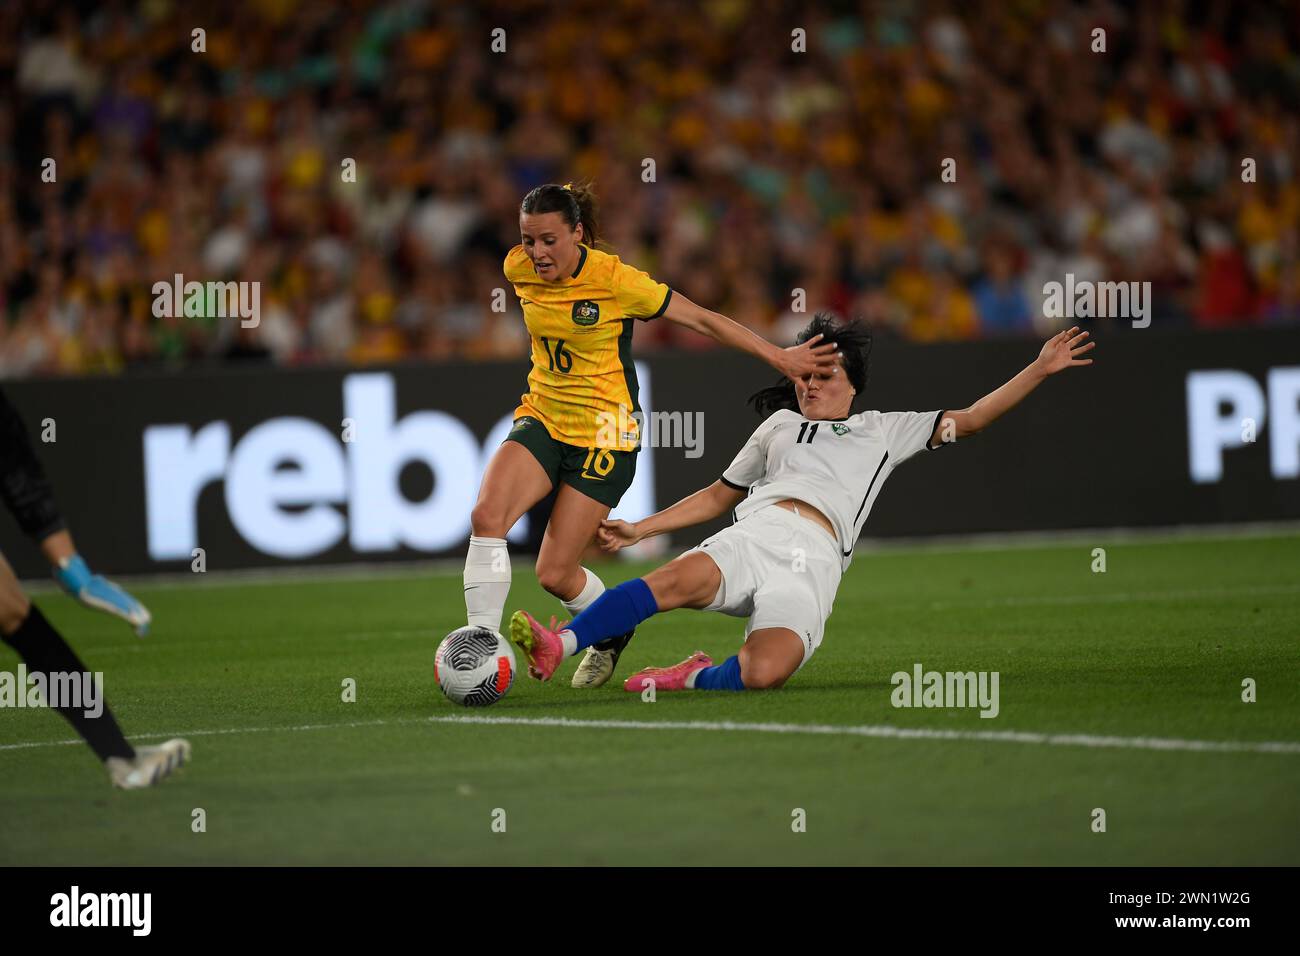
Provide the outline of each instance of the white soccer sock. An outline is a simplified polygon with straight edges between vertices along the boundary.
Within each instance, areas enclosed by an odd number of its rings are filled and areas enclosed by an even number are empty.
[[[471,536],[463,577],[468,625],[487,627],[500,633],[503,611],[511,584],[511,570],[507,542],[504,538],[495,538]]]
[[[601,579],[588,569],[582,568],[586,578],[585,583],[580,593],[570,600],[562,600],[562,604],[569,613],[571,619],[592,604],[606,589]],[[561,632],[561,637],[564,643],[566,657],[576,653],[576,638],[570,630]]]

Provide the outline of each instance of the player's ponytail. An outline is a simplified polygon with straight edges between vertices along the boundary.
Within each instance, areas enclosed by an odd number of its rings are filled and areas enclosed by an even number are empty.
[[[571,183],[565,187],[572,195],[577,205],[579,212],[579,220],[582,224],[584,236],[583,243],[592,248],[596,247],[599,240],[598,205],[593,186],[590,182]]]
[[[859,397],[864,393],[868,375],[872,336],[870,328],[863,322],[855,320],[840,323],[832,313],[819,312],[797,336],[794,344],[798,345],[821,333],[823,339],[817,344],[836,343],[843,367],[850,383]],[[783,379],[778,383],[760,390],[749,397],[748,402],[764,418],[781,409],[799,410],[795,384],[790,379]]]
[[[573,230],[580,222],[583,228],[582,244],[594,249],[598,241],[599,231],[597,199],[592,185],[588,182],[561,184],[548,184],[532,189],[521,202],[520,211],[526,214],[560,213],[565,222]]]

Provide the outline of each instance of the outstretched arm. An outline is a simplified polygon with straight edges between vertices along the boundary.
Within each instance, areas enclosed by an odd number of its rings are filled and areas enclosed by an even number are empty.
[[[1078,357],[1096,347],[1094,342],[1085,342],[1089,334],[1074,327],[1054,336],[1045,343],[1037,359],[1010,380],[981,398],[966,409],[948,411],[941,417],[930,440],[931,447],[979,432],[1019,403],[1047,377],[1068,367],[1091,364],[1093,359]]]
[[[726,316],[703,308],[675,290],[663,317],[712,338],[720,343],[757,357],[790,379],[797,379],[812,373],[829,373],[837,367],[836,356],[837,346],[833,343],[818,345],[820,334],[799,346],[780,348]]]
[[[737,490],[719,480],[661,511],[633,524],[620,520],[604,520],[597,532],[597,541],[602,550],[610,554],[646,538],[698,524],[715,518],[730,510],[745,497],[745,492]]]

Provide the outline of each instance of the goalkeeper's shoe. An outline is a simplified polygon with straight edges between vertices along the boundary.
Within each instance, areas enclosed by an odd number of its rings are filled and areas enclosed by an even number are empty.
[[[702,651],[698,651],[688,659],[670,667],[654,668],[646,668],[633,674],[624,683],[625,692],[639,693],[652,685],[656,691],[675,691],[688,689],[687,681],[690,676],[700,670],[713,665],[712,659]]]
[[[582,689],[594,689],[606,683],[612,676],[622,653],[636,631],[631,631],[624,635],[607,639],[589,647],[573,676],[571,682],[572,687]]]
[[[65,591],[85,606],[112,614],[126,620],[141,638],[148,633],[151,617],[146,607],[117,585],[98,574],[93,574],[82,557],[75,554],[69,558],[65,558],[54,571],[54,577]]]
[[[563,642],[558,633],[564,629],[564,624],[557,625],[556,617],[552,617],[550,627],[545,626],[521,609],[513,614],[510,623],[510,639],[522,652],[528,661],[530,675],[544,681],[549,680],[565,657]]]
[[[176,738],[155,746],[141,746],[135,748],[135,756],[131,759],[116,757],[107,758],[106,764],[113,785],[122,789],[142,789],[156,784],[171,774],[190,759],[192,748],[187,740]]]

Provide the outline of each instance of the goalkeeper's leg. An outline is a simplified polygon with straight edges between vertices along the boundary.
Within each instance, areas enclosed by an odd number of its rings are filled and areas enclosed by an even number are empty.
[[[105,765],[115,785],[131,788],[147,786],[160,780],[188,758],[190,745],[182,740],[170,741],[159,747],[142,748],[140,755],[125,738],[111,710],[105,704],[95,716],[88,716],[84,706],[74,706],[68,701],[55,699],[48,702],[73,728]],[[54,676],[59,674],[90,675],[89,671],[68,644],[24,593],[8,562],[0,555],[0,639],[18,653],[30,675],[43,675],[46,688],[55,686]]]

